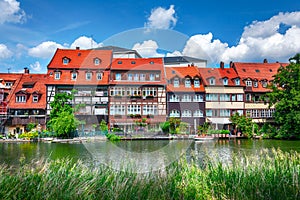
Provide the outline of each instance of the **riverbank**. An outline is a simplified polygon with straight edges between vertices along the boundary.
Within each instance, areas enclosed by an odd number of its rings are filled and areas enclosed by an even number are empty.
[[[300,154],[295,152],[283,152],[273,149],[271,154],[267,156],[264,150],[254,157],[249,157],[239,154],[233,154],[231,163],[224,164],[219,161],[212,155],[205,155],[205,161],[200,162],[196,160],[188,162],[184,159],[179,160],[159,171],[154,171],[144,174],[137,173],[134,168],[127,163],[122,171],[116,171],[109,167],[103,165],[95,167],[88,166],[80,161],[74,163],[71,159],[67,159],[48,161],[40,160],[21,167],[12,172],[8,166],[0,165],[0,196],[4,199],[300,199],[299,189],[300,185],[299,181],[300,175]]]

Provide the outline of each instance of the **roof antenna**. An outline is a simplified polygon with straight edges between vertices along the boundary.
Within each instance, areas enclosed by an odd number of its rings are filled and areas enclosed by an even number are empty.
[[[9,74],[10,72],[11,67],[9,67],[7,68],[8,72]]]
[[[93,49],[93,35],[91,35],[91,49]]]

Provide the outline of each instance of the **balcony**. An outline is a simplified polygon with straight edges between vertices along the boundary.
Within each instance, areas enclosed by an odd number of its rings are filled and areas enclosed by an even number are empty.
[[[45,123],[45,118],[43,117],[34,117],[28,116],[30,117],[24,117],[26,118],[20,117],[13,117],[12,121],[12,125],[27,125],[29,123],[34,123],[44,125]]]

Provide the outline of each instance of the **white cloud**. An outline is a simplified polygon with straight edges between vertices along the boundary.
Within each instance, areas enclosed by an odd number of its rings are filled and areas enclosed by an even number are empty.
[[[91,37],[82,36],[78,38],[71,44],[70,48],[73,49],[77,48],[75,47],[80,47],[82,49],[88,49],[100,47],[102,46],[102,43],[98,43],[94,41]]]
[[[59,48],[63,48],[65,47],[55,42],[51,41],[47,41],[45,42],[44,42],[35,47],[29,49],[28,52],[29,55],[34,57],[41,58],[51,58],[58,47]]]
[[[132,49],[136,50],[142,57],[163,57],[164,55],[165,54],[160,54],[157,52],[158,48],[158,46],[156,42],[152,40],[148,40],[141,43],[136,43],[133,47]]]
[[[167,53],[166,56],[168,57],[181,56],[182,56],[182,53],[179,51],[175,50],[175,51],[171,53]]]
[[[39,62],[37,60],[34,64],[30,64],[30,68],[37,72],[40,72],[41,70],[41,66]]]
[[[0,59],[4,59],[9,58],[14,54],[7,48],[7,46],[3,44],[0,44]]]
[[[220,62],[221,60],[225,62],[236,61],[253,61],[262,60],[265,58],[275,61],[287,62],[288,59],[300,51],[300,41],[299,37],[300,33],[300,12],[294,12],[290,13],[280,13],[265,21],[254,21],[250,26],[246,26],[238,44],[234,46],[229,47],[227,43],[222,42],[217,39],[213,39],[212,33],[195,35],[188,40],[182,54],[206,59],[211,62],[216,63]],[[281,24],[287,25],[284,31],[280,30]]]
[[[170,5],[170,7],[168,10],[164,8],[160,7],[156,8],[152,10],[147,22],[146,23],[146,27],[156,29],[167,29],[171,28],[175,26],[177,22],[177,19],[175,15],[174,5]]]
[[[0,11],[1,9],[0,16],[0,24],[2,24],[6,22],[21,23],[25,22],[26,20],[26,15],[25,11],[20,8],[20,2],[19,2],[15,0],[0,0]]]

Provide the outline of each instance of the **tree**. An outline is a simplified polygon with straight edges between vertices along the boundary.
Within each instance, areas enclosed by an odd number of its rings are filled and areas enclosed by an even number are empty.
[[[69,102],[73,100],[73,94],[61,93],[57,93],[54,97],[54,101],[50,103],[50,105],[52,109],[50,113],[50,119],[48,123],[47,124],[48,128],[53,131],[59,136],[65,137],[70,135],[71,132],[75,131],[79,123],[77,119],[75,117],[73,113],[73,109]]]
[[[300,54],[296,54],[293,58],[289,59],[290,63],[288,66],[279,68],[278,73],[274,77],[273,85],[269,85],[271,92],[267,94],[270,100],[269,107],[275,105],[275,121],[279,127],[279,129],[276,137],[281,138],[289,138],[300,137],[300,75]]]
[[[230,120],[234,126],[238,128],[244,135],[248,137],[252,137],[253,135],[253,127],[254,125],[251,118],[241,115],[240,117],[239,113],[234,113],[230,118]]]

